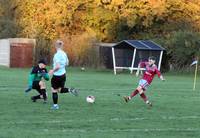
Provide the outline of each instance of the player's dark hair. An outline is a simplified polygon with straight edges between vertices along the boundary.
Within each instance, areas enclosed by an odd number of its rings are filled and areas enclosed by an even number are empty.
[[[149,59],[149,60],[153,60],[156,61],[156,58],[154,56],[150,56]]]
[[[42,63],[46,65],[47,65],[47,61],[44,59],[40,59],[38,62],[38,64]]]

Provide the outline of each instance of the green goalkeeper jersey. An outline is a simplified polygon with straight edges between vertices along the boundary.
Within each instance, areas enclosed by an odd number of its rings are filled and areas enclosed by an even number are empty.
[[[37,65],[38,66],[34,66],[31,71],[29,75],[29,86],[32,86],[34,80],[35,81],[41,81],[42,77],[43,78],[48,81],[49,80],[49,76],[46,68],[41,68]]]

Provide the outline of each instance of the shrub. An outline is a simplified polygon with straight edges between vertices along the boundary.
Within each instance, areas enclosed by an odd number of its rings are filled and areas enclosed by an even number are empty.
[[[165,46],[165,47],[167,51],[167,58],[169,62],[169,65],[175,69],[181,69],[189,67],[194,57],[199,56],[200,54],[200,33],[193,32],[187,31],[177,31],[179,32],[175,32],[170,35],[169,35],[164,39],[162,39],[162,45]]]

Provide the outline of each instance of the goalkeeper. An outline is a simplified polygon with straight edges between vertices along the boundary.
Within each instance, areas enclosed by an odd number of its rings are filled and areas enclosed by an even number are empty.
[[[44,80],[49,80],[49,76],[46,68],[46,61],[42,59],[40,61],[39,59],[38,65],[33,67],[32,70],[29,75],[28,88],[24,91],[27,93],[31,91],[33,89],[37,90],[37,91],[39,94],[40,95],[32,96],[31,99],[34,103],[35,102],[39,99],[43,99],[45,104],[47,101],[47,97],[46,88]]]

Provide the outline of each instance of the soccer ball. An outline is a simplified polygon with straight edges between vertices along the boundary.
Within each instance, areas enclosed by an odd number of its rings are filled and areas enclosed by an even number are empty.
[[[90,95],[86,97],[86,101],[89,103],[94,103],[95,101],[95,97],[91,95]]]
[[[83,67],[81,67],[81,71],[85,71],[85,68]]]

